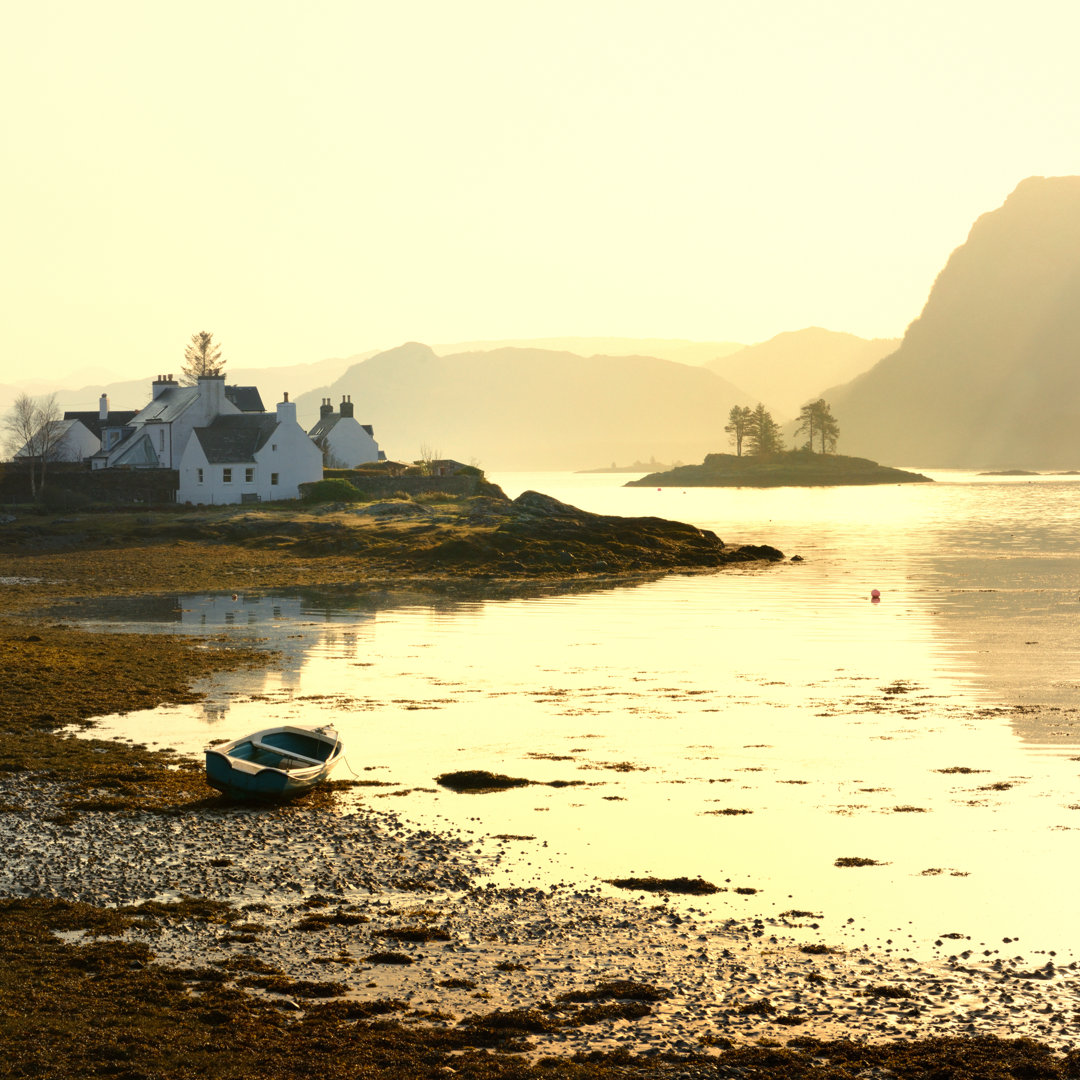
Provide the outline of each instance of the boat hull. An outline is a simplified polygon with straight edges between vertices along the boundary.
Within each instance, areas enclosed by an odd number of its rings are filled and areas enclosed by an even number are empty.
[[[302,795],[326,779],[342,755],[342,746],[335,732],[330,729],[309,729],[281,726],[264,730],[205,751],[206,778],[210,786],[234,799],[282,799]]]

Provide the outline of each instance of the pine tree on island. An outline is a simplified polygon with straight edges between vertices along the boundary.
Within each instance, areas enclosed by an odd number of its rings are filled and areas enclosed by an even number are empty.
[[[749,455],[759,456],[781,452],[784,448],[780,426],[775,422],[767,409],[759,402],[755,409],[751,411],[747,433],[749,437]]]
[[[813,452],[815,437],[820,445],[820,453],[835,452],[839,432],[839,428],[829,406],[824,399],[820,399],[806,404],[800,410],[800,421],[795,434],[806,432],[807,438],[805,448]]]

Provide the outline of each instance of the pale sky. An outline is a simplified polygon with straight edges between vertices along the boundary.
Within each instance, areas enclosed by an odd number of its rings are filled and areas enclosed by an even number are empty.
[[[979,214],[996,208],[1025,176],[1075,174],[1080,143],[1080,4],[852,0],[527,0],[318,0],[289,4],[272,1],[7,0],[0,49],[2,100],[0,383],[99,366],[129,377],[179,370],[184,345],[195,330],[212,330],[234,368],[305,362],[403,343],[578,335],[663,337],[754,342],[811,324],[871,337],[900,335],[919,312],[938,271]]]

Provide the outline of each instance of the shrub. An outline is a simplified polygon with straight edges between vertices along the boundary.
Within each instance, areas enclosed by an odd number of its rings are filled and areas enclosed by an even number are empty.
[[[305,502],[317,503],[341,501],[357,501],[362,497],[357,488],[346,480],[338,478],[320,480],[305,486],[304,497]]]

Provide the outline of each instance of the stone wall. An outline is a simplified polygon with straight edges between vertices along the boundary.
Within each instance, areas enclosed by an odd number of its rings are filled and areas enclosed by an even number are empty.
[[[173,469],[122,469],[92,470],[84,464],[54,463],[47,466],[44,489],[38,501],[47,506],[63,507],[93,504],[128,505],[157,505],[174,503],[179,474]],[[26,465],[8,462],[0,464],[0,505],[24,504],[32,502],[29,473]]]

